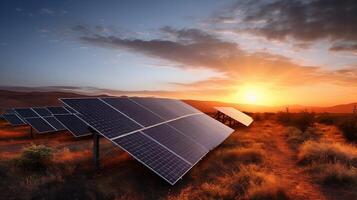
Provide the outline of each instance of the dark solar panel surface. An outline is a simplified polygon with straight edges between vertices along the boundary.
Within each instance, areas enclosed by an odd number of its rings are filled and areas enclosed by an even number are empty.
[[[126,97],[121,97],[119,98],[101,98],[101,99],[115,108],[128,116],[140,124],[144,126],[148,126],[160,123],[164,121],[165,120],[161,118],[157,115],[145,108],[139,105],[128,98]]]
[[[129,132],[143,128],[139,124],[128,118],[100,100],[95,98],[90,98],[88,99],[61,99],[64,103],[77,111],[81,114],[81,118],[89,124],[93,128],[108,138],[111,138],[122,135]]]
[[[143,132],[151,137],[171,150],[180,156],[188,161],[192,164],[195,164],[201,157],[205,155],[208,151],[205,147],[184,135],[166,124],[163,124],[143,131]]]
[[[160,145],[139,132],[120,138],[116,139],[113,142],[120,146],[137,159],[153,170],[155,172],[164,178],[169,182],[173,184],[192,166],[186,162],[175,155]]]
[[[20,119],[16,114],[4,114],[3,117],[6,120],[12,125],[15,126],[19,125],[23,125],[26,123]]]
[[[55,118],[56,117],[50,116],[48,117],[42,117],[57,130],[59,131],[67,129]]]
[[[38,107],[36,108],[32,108],[36,113],[43,117],[47,116],[51,116],[52,115],[47,108],[40,107],[42,108]]]
[[[220,129],[213,126],[221,126],[221,123],[217,121],[208,119],[206,115],[201,114],[197,115],[190,116],[167,123],[187,136],[206,147],[207,149],[211,150],[225,140],[233,130],[229,128],[223,128],[225,129],[220,128]]]
[[[180,117],[190,114],[196,113],[200,113],[200,112],[188,105],[178,100],[168,99],[150,98],[146,98],[132,97],[130,99],[143,106],[155,113],[165,120],[169,120]]]
[[[44,119],[40,118],[29,118],[25,119],[27,122],[29,124],[39,133],[43,133],[56,131],[55,130],[55,129],[47,123]]]
[[[73,114],[77,114],[77,112],[69,107],[65,107],[65,109],[69,111],[69,112]]]
[[[29,108],[16,108],[14,109],[19,116],[24,119],[27,118],[35,117],[39,117],[40,116],[31,109]]]
[[[68,112],[64,107],[47,107],[48,110],[53,114],[69,114],[69,110]]]
[[[80,119],[76,116],[72,114],[65,114],[61,115],[54,115],[56,119],[62,123],[65,127],[68,130],[74,135],[77,137],[79,137],[91,134],[89,130],[88,131],[88,126]]]

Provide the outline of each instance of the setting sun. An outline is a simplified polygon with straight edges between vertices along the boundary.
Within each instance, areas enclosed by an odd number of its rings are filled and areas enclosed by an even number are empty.
[[[246,84],[238,88],[235,95],[234,96],[234,101],[238,103],[250,104],[263,105],[270,105],[274,104],[273,99],[272,91],[271,91],[266,87],[262,85],[256,84]]]

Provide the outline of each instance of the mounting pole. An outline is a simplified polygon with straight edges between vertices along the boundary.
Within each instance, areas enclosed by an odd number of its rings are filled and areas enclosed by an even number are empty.
[[[30,138],[33,139],[33,130],[31,125],[30,128]]]
[[[95,170],[99,170],[100,166],[99,157],[99,152],[100,140],[99,135],[96,131],[92,130],[91,131],[93,134],[93,158]]]

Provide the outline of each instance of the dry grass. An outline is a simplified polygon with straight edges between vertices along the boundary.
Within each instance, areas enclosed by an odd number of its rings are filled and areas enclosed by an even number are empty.
[[[317,163],[321,164],[330,163],[341,163],[346,165],[351,166],[357,167],[357,148],[351,145],[338,143],[330,143],[322,142],[308,141],[303,144],[300,149],[298,156],[299,162],[303,164],[308,164]]]
[[[258,200],[262,199],[269,200],[284,200],[289,199],[285,188],[279,182],[276,176],[272,175],[256,165],[241,166],[240,171],[233,171],[223,176],[219,177],[214,182],[206,182],[196,186],[189,185],[189,186],[181,190],[179,194],[175,195],[174,194],[170,195],[165,199],[170,200],[177,200],[182,199],[186,200],[199,199],[208,200],[221,199],[225,200],[234,199],[247,199]]]
[[[293,127],[287,127],[285,133],[287,141],[293,149],[297,149],[298,147],[306,141],[311,140],[317,140],[321,138],[322,134],[316,128],[312,127],[307,128],[305,131],[301,131],[300,129]]]

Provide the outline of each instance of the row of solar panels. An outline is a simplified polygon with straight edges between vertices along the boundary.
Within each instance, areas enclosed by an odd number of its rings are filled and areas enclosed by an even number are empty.
[[[36,108],[14,109],[13,116],[18,116],[20,120],[30,125],[39,131],[45,132],[44,124],[49,124],[53,129],[57,130],[48,118],[52,117],[67,129],[77,136],[78,134],[70,128],[82,123],[82,127],[88,134],[88,126],[127,152],[144,165],[173,185],[198,162],[203,157],[211,150],[223,142],[234,130],[210,117],[196,109],[178,100],[154,98],[124,97],[106,98],[77,98],[59,99],[64,103],[65,107],[57,107],[58,111],[48,108]],[[7,113],[3,116],[8,118]]]
[[[55,107],[44,107],[22,108],[17,108],[6,110],[2,117],[6,120],[12,125],[15,126],[28,124],[29,125],[36,130],[37,133],[44,133],[60,131],[67,130],[71,132],[75,137],[80,137],[85,136],[91,134],[88,129],[86,124],[80,118],[76,116],[77,112],[67,107]]]
[[[153,98],[125,97],[119,98],[91,98],[69,99],[60,99],[64,104],[79,113],[79,117],[89,125],[94,130],[127,152],[150,169],[173,185],[198,162],[203,157],[211,150],[223,142],[234,130],[230,128],[198,110],[178,100]]]

